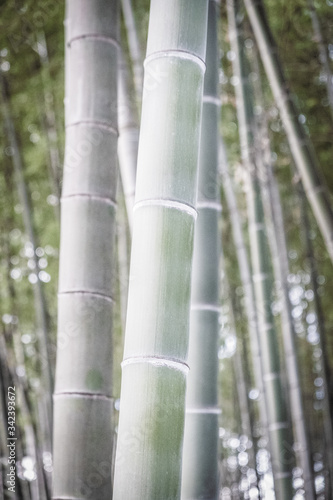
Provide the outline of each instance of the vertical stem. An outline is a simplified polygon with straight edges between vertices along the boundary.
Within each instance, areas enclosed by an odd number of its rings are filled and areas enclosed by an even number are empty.
[[[131,0],[121,0],[122,4],[122,9],[124,16],[128,41],[130,56],[132,64],[134,75],[134,81],[136,96],[136,98],[138,105],[141,103],[143,86],[143,68],[142,63],[143,59],[137,32],[131,2]]]
[[[114,486],[114,500],[151,500],[159,498],[171,498],[175,500],[180,498],[182,449],[184,422],[189,320],[191,274],[194,230],[198,156],[207,27],[208,0],[151,0],[139,149],[129,293],[122,380],[119,425]]]
[[[272,285],[267,236],[263,216],[262,201],[260,195],[257,166],[255,160],[253,145],[253,137],[251,131],[251,104],[249,100],[249,89],[245,87],[244,56],[241,45],[241,41],[237,24],[238,0],[227,0],[231,47],[235,54],[235,58],[233,62],[234,75],[238,77],[239,83],[236,87],[236,98],[242,158],[248,173],[247,203],[248,211],[250,245],[254,288],[257,306],[257,313],[261,350],[261,358],[268,425],[274,482],[277,500],[289,500],[293,495],[292,479],[291,474],[294,457],[288,415],[287,403],[283,390],[281,376],[279,349],[276,329],[271,309],[272,291]]]
[[[311,229],[308,213],[307,214],[308,207],[306,201],[304,192],[302,187],[298,185],[298,194],[301,204],[301,227],[304,228],[303,235],[303,239],[310,270],[311,286],[314,293],[314,303],[317,316],[318,329],[319,333],[319,342],[318,346],[322,353],[322,371],[321,375],[323,380],[323,389],[325,394],[323,414],[325,441],[327,451],[329,475],[329,489],[333,493],[333,420],[332,389],[332,382],[327,350],[325,325],[324,316],[321,303],[320,298],[317,292],[317,272],[313,246],[309,236]]]
[[[130,231],[132,234],[133,216],[133,211],[135,196],[136,173],[138,149],[139,131],[137,120],[136,113],[130,93],[129,79],[130,75],[126,60],[123,56],[120,50],[118,81],[118,125],[119,129],[118,150],[118,156],[123,189],[126,205],[127,215]]]
[[[48,324],[48,316],[44,292],[41,281],[38,276],[39,268],[38,258],[36,254],[37,245],[28,190],[24,178],[24,170],[17,137],[12,118],[9,103],[8,90],[4,76],[0,70],[0,80],[2,88],[2,107],[9,141],[13,154],[12,156],[19,197],[23,208],[23,220],[26,234],[33,248],[33,258],[35,265],[37,279],[36,283],[33,287],[36,313],[38,325],[38,335],[41,367],[44,387],[48,410],[48,423],[49,435],[51,435],[52,423],[52,402],[53,380],[52,368],[50,361],[52,358],[49,353]]]
[[[117,0],[68,0],[66,7],[66,144],[61,213],[60,267],[59,272],[57,365],[54,401],[54,465],[53,498],[81,499],[90,497],[106,500],[111,499],[112,417],[112,361],[113,257],[115,226],[117,172],[117,91],[118,5]]]
[[[319,58],[322,68],[324,74],[326,79],[325,83],[326,83],[327,94],[332,120],[333,118],[333,76],[330,68],[330,64],[327,51],[327,46],[324,41],[319,20],[313,0],[307,0],[310,12],[314,36],[316,43],[318,44]]]
[[[220,275],[219,271],[220,237],[218,227],[221,209],[220,202],[220,191],[218,181],[218,126],[220,111],[220,102],[218,91],[217,4],[215,0],[209,0],[206,58],[206,70],[204,84],[202,122],[200,146],[198,194],[197,202],[198,218],[196,225],[194,245],[191,300],[190,330],[188,362],[190,369],[187,385],[186,411],[183,454],[182,499],[218,499],[218,417],[219,413],[217,389],[218,367],[218,343],[220,304],[219,287]]]
[[[246,7],[269,82],[277,105],[279,109],[281,118],[295,163],[302,180],[303,186],[326,245],[329,256],[333,262],[333,213],[328,190],[319,168],[311,143],[298,119],[299,113],[289,91],[286,79],[277,53],[277,49],[268,25],[263,5],[262,0],[243,0]]]
[[[256,156],[258,165],[263,172],[264,179],[260,182],[262,197],[268,201],[263,205],[267,212],[266,218],[272,221],[272,244],[275,279],[281,283],[282,301],[282,335],[289,393],[289,398],[295,438],[297,445],[297,453],[303,473],[306,495],[309,500],[315,498],[313,470],[308,430],[305,419],[305,414],[301,388],[299,368],[295,341],[296,337],[292,315],[292,308],[289,298],[289,288],[288,279],[289,273],[288,254],[281,200],[276,180],[274,176],[271,160],[271,154],[267,123],[263,113],[257,131],[256,142],[259,146]],[[257,80],[253,83],[259,104],[263,106],[262,90],[260,86],[260,77],[258,61],[253,58],[253,62],[258,76]]]
[[[43,71],[41,72],[42,78],[45,114],[46,120],[46,129],[48,145],[50,165],[50,171],[54,193],[60,201],[61,192],[60,181],[61,173],[60,160],[60,156],[58,144],[58,136],[56,126],[56,121],[54,107],[54,100],[52,91],[48,92],[46,91],[47,85],[43,76]],[[47,46],[44,33],[41,31],[37,37],[37,49],[43,70],[49,72],[49,63]],[[57,207],[57,214],[59,217],[59,210]]]
[[[225,196],[231,221],[232,232],[240,274],[245,300],[245,312],[247,320],[247,324],[250,341],[253,372],[255,386],[259,392],[260,416],[262,426],[266,429],[267,425],[267,421],[266,408],[264,398],[264,389],[261,362],[261,353],[259,341],[258,322],[250,263],[244,239],[240,217],[233,185],[230,175],[227,161],[224,154],[220,154],[223,159],[220,165],[220,169],[222,177],[222,183]],[[221,142],[221,148],[225,147]]]

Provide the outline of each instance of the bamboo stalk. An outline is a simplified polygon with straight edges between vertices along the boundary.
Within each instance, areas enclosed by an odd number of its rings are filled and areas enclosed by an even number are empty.
[[[256,308],[253,284],[250,264],[247,249],[245,244],[239,212],[233,184],[230,175],[227,160],[223,152],[224,146],[222,142],[220,144],[222,161],[220,164],[220,172],[222,176],[222,184],[228,208],[228,212],[231,222],[232,233],[236,252],[237,259],[245,300],[245,311],[250,342],[253,374],[255,387],[259,392],[259,411],[261,423],[264,430],[267,428],[267,421],[266,408],[264,398],[264,389],[261,362],[260,360],[261,354],[259,340],[257,312]]]
[[[247,205],[253,278],[257,309],[257,313],[261,350],[261,358],[269,437],[275,490],[277,499],[289,500],[293,495],[291,470],[294,462],[294,456],[288,419],[287,403],[284,395],[281,378],[279,353],[277,334],[271,309],[272,287],[267,239],[263,217],[263,212],[257,175],[258,175],[253,148],[253,139],[250,126],[251,120],[249,103],[245,96],[249,95],[248,89],[245,89],[244,60],[240,42],[237,24],[238,2],[234,0],[228,0],[227,5],[231,47],[236,56],[233,61],[234,75],[238,77],[239,83],[236,87],[236,98],[242,158],[248,174]]]
[[[258,166],[262,168],[264,179],[260,182],[262,197],[268,201],[263,205],[267,212],[266,218],[272,221],[271,227],[272,231],[271,246],[273,250],[273,259],[275,279],[281,283],[281,295],[283,307],[281,315],[282,319],[281,327],[287,378],[290,406],[297,451],[296,453],[303,471],[304,484],[307,500],[315,499],[313,468],[309,438],[302,395],[298,360],[295,342],[296,336],[292,315],[292,307],[289,297],[289,288],[288,277],[290,272],[287,246],[281,200],[271,161],[271,153],[267,122],[263,113],[258,127],[255,141],[258,146],[256,157]],[[263,98],[259,75],[259,65],[253,56],[254,68],[258,75],[258,79],[253,84],[259,104],[263,105]]]
[[[321,174],[311,143],[298,119],[299,113],[290,93],[284,73],[277,53],[277,49],[268,25],[262,1],[258,0],[244,0],[248,15],[255,35],[262,60],[276,103],[278,107],[292,154],[302,181],[303,186],[324,240],[329,256],[333,262],[333,213],[326,183]]]
[[[66,147],[61,212],[61,233],[58,310],[58,337],[56,382],[54,398],[54,465],[53,498],[81,499],[90,497],[106,500],[111,499],[112,415],[112,323],[113,291],[113,247],[115,227],[117,168],[117,74],[118,30],[118,1],[96,0],[68,0],[66,7],[67,18],[66,35],[67,44],[66,67]]]
[[[132,64],[134,75],[134,82],[137,104],[141,105],[143,86],[143,67],[142,63],[143,59],[134,18],[131,2],[131,0],[121,0],[123,14],[125,23],[128,42],[130,56]]]
[[[26,234],[33,248],[33,254],[32,258],[35,265],[37,279],[36,283],[33,287],[36,315],[38,326],[37,330],[38,334],[39,352],[42,375],[42,382],[45,389],[45,395],[47,402],[47,414],[49,434],[51,436],[52,422],[52,402],[53,380],[52,368],[50,361],[52,358],[49,351],[49,345],[48,332],[49,324],[46,302],[42,284],[38,276],[39,266],[38,258],[36,254],[37,245],[28,190],[25,181],[23,163],[19,148],[18,141],[11,113],[7,87],[5,78],[0,70],[0,79],[2,90],[2,108],[9,142],[13,152],[12,156],[19,198],[23,208],[23,220]]]
[[[181,486],[181,469],[187,365],[186,360],[188,344],[191,267],[194,229],[198,154],[206,40],[208,1],[196,0],[152,0],[150,14],[139,149],[129,293],[122,382],[119,425],[114,484],[114,500],[152,500],[158,498],[179,499]]]
[[[48,145],[50,171],[50,175],[52,183],[53,191],[59,201],[61,194],[60,179],[61,175],[60,158],[60,154],[58,144],[58,135],[56,127],[56,121],[54,107],[54,100],[53,93],[46,91],[47,86],[42,71],[41,73],[43,90],[46,125],[46,134]],[[47,45],[44,32],[40,31],[37,36],[37,50],[41,63],[43,69],[49,73],[49,62]],[[60,215],[58,205],[55,207],[58,220]],[[48,75],[50,79],[50,74],[48,74]]]
[[[118,125],[119,129],[118,150],[118,156],[122,183],[126,206],[128,220],[130,231],[132,234],[133,216],[133,211],[135,196],[136,173],[138,149],[139,133],[139,129],[137,121],[136,112],[131,98],[129,80],[130,76],[126,61],[120,50],[118,81]]]
[[[182,488],[181,496],[183,500],[204,498],[209,499],[217,499],[219,495],[218,488],[218,419],[219,412],[217,387],[218,380],[218,344],[220,307],[219,286],[219,270],[220,238],[218,227],[221,209],[218,179],[218,126],[220,111],[220,101],[218,93],[218,55],[217,32],[217,14],[218,6],[215,0],[209,0],[206,58],[206,70],[204,83],[202,121],[200,145],[198,194],[197,204],[198,218],[195,231],[191,295],[191,306],[188,363],[190,367],[187,384],[185,429],[184,434]]]
[[[257,445],[256,437],[254,432],[255,426],[254,414],[249,401],[249,384],[250,382],[248,358],[244,340],[238,332],[237,334],[234,310],[235,309],[234,302],[231,292],[229,283],[226,275],[224,272],[224,300],[229,308],[229,319],[231,330],[236,337],[237,341],[236,349],[232,359],[234,372],[235,374],[240,415],[240,421],[242,433],[252,440],[252,447],[248,450],[249,460],[249,465],[256,472],[257,482],[256,486],[259,492],[259,486],[260,476],[257,469],[256,459]]]
[[[313,246],[309,236],[311,229],[305,196],[302,186],[298,185],[297,192],[301,205],[301,227],[304,228],[303,233],[303,240],[305,249],[305,253],[309,263],[310,281],[312,289],[314,293],[314,304],[317,317],[319,340],[318,347],[322,353],[322,370],[321,374],[323,381],[323,389],[325,394],[323,414],[325,443],[327,448],[327,456],[329,475],[329,480],[328,491],[333,492],[333,415],[331,383],[331,375],[328,357],[326,337],[328,333],[325,328],[324,316],[321,303],[320,298],[317,292],[317,272],[316,263]]]
[[[328,55],[327,50],[327,44],[325,44],[323,37],[320,23],[315,6],[313,0],[307,0],[308,6],[309,7],[314,36],[315,41],[318,45],[319,58],[326,81],[325,80],[326,86],[327,94],[332,120],[333,118],[333,76],[330,68],[330,64]]]

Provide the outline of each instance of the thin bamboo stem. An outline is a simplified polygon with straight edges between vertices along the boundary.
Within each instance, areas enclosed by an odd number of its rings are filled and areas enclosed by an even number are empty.
[[[328,101],[330,108],[331,116],[333,120],[333,77],[331,69],[328,55],[327,50],[322,33],[320,22],[317,13],[313,0],[307,0],[310,13],[311,19],[314,35],[314,39],[318,45],[319,57],[325,79]]]
[[[304,486],[308,500],[315,499],[313,467],[311,456],[311,449],[305,417],[305,413],[300,380],[299,366],[295,341],[296,335],[292,315],[292,307],[289,297],[289,288],[288,277],[290,272],[287,246],[281,200],[271,161],[271,153],[267,122],[263,112],[257,124],[258,128],[254,133],[255,142],[258,146],[256,154],[258,167],[263,171],[259,178],[262,196],[263,200],[268,200],[264,205],[267,213],[265,218],[271,221],[271,247],[273,251],[273,260],[275,280],[280,282],[282,303],[282,337],[284,349],[284,356],[287,373],[287,380],[291,413],[296,444],[296,453],[303,471]],[[259,77],[253,83],[258,104],[263,106],[263,97],[260,82],[259,64],[254,54],[253,60],[254,68]]]
[[[231,221],[232,234],[236,251],[237,260],[245,299],[245,312],[247,320],[247,326],[250,340],[252,364],[255,388],[260,392],[258,397],[260,418],[263,429],[267,429],[267,421],[266,408],[264,398],[264,389],[261,362],[261,353],[259,341],[258,324],[257,314],[252,277],[251,268],[242,230],[242,226],[233,185],[230,175],[227,160],[224,153],[221,153],[222,162],[220,164],[220,170],[222,177],[222,184]],[[220,147],[224,149],[222,141]]]
[[[124,17],[126,28],[130,56],[132,64],[134,75],[134,81],[136,96],[137,104],[141,105],[143,86],[143,58],[138,36],[132,7],[131,0],[121,0]]]
[[[281,378],[279,351],[274,320],[271,310],[272,287],[267,239],[263,217],[263,212],[258,180],[258,175],[253,148],[253,139],[250,126],[251,120],[248,90],[245,86],[244,61],[239,32],[237,24],[238,4],[237,0],[228,0],[227,4],[231,46],[235,56],[233,63],[234,75],[238,77],[239,83],[236,87],[236,98],[242,159],[248,173],[247,203],[248,211],[248,219],[254,288],[257,306],[257,313],[261,350],[261,358],[268,427],[276,498],[286,500],[291,498],[293,494],[291,469],[294,461],[294,456],[288,418],[287,403],[284,396]]]
[[[299,113],[289,91],[286,79],[277,53],[277,49],[268,25],[263,5],[262,0],[244,0],[248,15],[255,35],[262,60],[277,105],[279,109],[281,118],[295,163],[301,178],[306,195],[311,206],[327,248],[328,254],[333,262],[333,213],[326,184],[319,169],[313,148],[301,124],[298,119]]]
[[[9,142],[13,152],[12,156],[19,197],[23,208],[23,220],[26,234],[33,248],[33,260],[35,265],[37,281],[33,288],[37,321],[38,323],[38,336],[43,385],[45,389],[45,397],[47,398],[49,435],[51,435],[52,423],[52,403],[53,377],[50,359],[48,332],[48,316],[44,292],[41,281],[38,276],[39,266],[38,258],[36,254],[37,245],[28,190],[25,181],[23,163],[19,148],[18,141],[10,109],[8,91],[4,77],[0,70],[0,78],[2,89],[2,106]]]
[[[125,59],[122,55],[120,50],[118,81],[118,125],[119,129],[118,148],[118,156],[123,189],[125,200],[128,220],[130,231],[132,234],[133,216],[133,210],[135,197],[136,172],[138,151],[139,131],[136,113],[130,92],[129,77],[130,79],[129,70]]]
[[[332,394],[331,388],[332,384],[331,379],[331,374],[327,351],[327,346],[324,316],[320,298],[317,292],[317,272],[316,263],[313,246],[309,236],[311,229],[311,225],[307,211],[308,209],[303,189],[300,185],[296,187],[301,206],[301,227],[304,228],[303,233],[303,238],[306,256],[308,260],[310,273],[311,285],[314,295],[314,302],[317,319],[319,338],[318,348],[322,351],[322,372],[321,374],[323,381],[322,387],[325,393],[323,414],[325,442],[327,449],[327,455],[329,475],[329,490],[333,493],[333,417]]]

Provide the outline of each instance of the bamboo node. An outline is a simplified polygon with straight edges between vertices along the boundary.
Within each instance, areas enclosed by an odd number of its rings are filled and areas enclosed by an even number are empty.
[[[189,366],[183,361],[177,359],[165,357],[161,357],[153,355],[148,356],[135,356],[124,359],[121,364],[122,368],[131,364],[136,364],[140,363],[145,364],[150,364],[156,367],[164,367],[175,370],[180,371],[186,374],[189,372]]]

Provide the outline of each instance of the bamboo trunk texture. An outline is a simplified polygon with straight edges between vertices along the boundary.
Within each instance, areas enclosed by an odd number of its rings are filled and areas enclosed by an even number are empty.
[[[200,147],[198,194],[197,204],[198,216],[195,231],[192,278],[190,329],[188,363],[190,367],[187,386],[185,429],[184,436],[182,486],[181,496],[182,500],[206,499],[217,500],[219,495],[218,488],[218,419],[219,411],[217,398],[219,317],[220,309],[219,282],[220,236],[218,228],[221,209],[218,176],[218,127],[220,111],[220,100],[218,96],[218,73],[217,4],[215,0],[209,0],[206,60],[206,70],[204,84],[202,121]]]
[[[261,0],[244,0],[248,15],[255,35],[262,60],[276,103],[279,109],[281,118],[293,157],[302,181],[305,192],[316,219],[330,257],[333,262],[333,213],[328,190],[322,175],[311,143],[298,119],[299,113],[289,91],[286,79],[278,56],[276,47],[266,19],[264,8]]]
[[[189,322],[192,256],[194,232],[198,158],[207,27],[208,0],[151,0],[147,55],[145,62],[145,74],[134,215],[128,308],[125,341],[119,424],[114,483],[114,500],[151,500],[159,498],[180,499],[182,451],[184,424]]]
[[[276,498],[280,500],[289,500],[293,497],[292,476],[292,468],[294,464],[294,456],[290,426],[288,419],[288,408],[282,385],[277,334],[271,309],[272,289],[272,281],[270,275],[269,249],[263,215],[263,210],[257,174],[257,168],[253,151],[253,137],[251,133],[251,104],[249,100],[249,90],[245,85],[244,57],[241,46],[241,40],[237,24],[239,0],[227,0],[231,47],[236,56],[233,62],[234,75],[238,77],[239,83],[236,87],[236,98],[242,158],[248,173],[247,203],[250,246],[255,297],[256,301],[263,381],[268,425],[268,431]]]
[[[68,498],[74,499],[93,498],[107,500],[111,499],[112,415],[112,326],[114,246],[117,172],[117,62],[118,40],[118,1],[96,0],[68,0],[66,7],[66,61],[66,148],[62,197],[58,313],[58,335],[56,380],[54,398],[54,466],[53,499]]]

